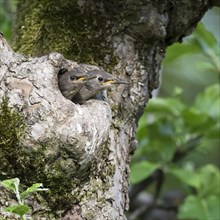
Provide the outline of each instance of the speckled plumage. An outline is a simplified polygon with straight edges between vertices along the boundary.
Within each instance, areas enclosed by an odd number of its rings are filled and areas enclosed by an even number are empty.
[[[73,95],[72,101],[75,103],[83,104],[86,101],[91,98],[92,98],[96,97],[99,93],[115,84],[127,84],[127,82],[119,79],[116,77],[102,70],[93,70],[86,73],[91,77],[96,77],[86,82],[74,96]]]

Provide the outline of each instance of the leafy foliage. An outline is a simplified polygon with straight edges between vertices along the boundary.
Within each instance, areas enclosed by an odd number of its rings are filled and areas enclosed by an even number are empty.
[[[207,31],[206,26],[201,23],[200,22],[195,32],[190,36],[186,38],[183,44],[177,43],[168,48],[166,53],[166,57],[163,62],[162,85],[160,91],[160,95],[165,96],[169,96],[172,94],[174,87],[178,86],[184,90],[182,95],[184,100],[188,102],[192,102],[195,98],[196,94],[201,91],[206,87],[219,81],[220,68],[220,64],[219,43],[212,33]],[[216,23],[216,26],[218,26],[219,16],[215,21],[211,20],[212,23]],[[219,37],[219,31],[218,34]]]
[[[219,85],[215,84],[205,89],[206,90],[198,95],[194,103],[190,106],[183,103],[180,96],[175,96],[171,98],[158,98],[150,102],[141,120],[137,135],[139,142],[139,147],[134,155],[131,167],[131,183],[137,184],[146,179],[151,177],[156,170],[161,169],[165,175],[170,175],[177,178],[182,187],[188,187],[187,193],[189,193],[179,211],[179,219],[193,219],[204,220],[205,215],[210,220],[215,218],[209,218],[217,215],[217,208],[211,204],[219,204],[220,193],[219,188],[220,176],[218,168],[213,165],[209,164],[198,169],[193,165],[187,167],[187,161],[183,159],[189,154],[195,151],[199,152],[200,144],[206,140],[218,139],[220,125],[219,118],[219,112],[218,110],[220,101],[219,92]]]
[[[12,21],[14,17],[15,7],[16,9],[16,4],[17,0],[1,0],[0,3],[0,31],[4,34],[5,38],[9,40],[11,38],[12,32]]]
[[[204,60],[200,60],[198,66],[202,67],[203,71],[206,70],[217,72],[220,72],[220,65],[218,61],[219,57],[219,46],[213,34],[207,31],[202,23],[199,23],[195,33],[194,33],[192,39],[190,36],[189,38],[185,44],[180,44],[178,43],[174,45],[170,48],[168,50],[167,56],[164,62],[165,65],[170,63],[179,58],[182,56],[191,55],[193,55],[197,53],[201,53],[206,58],[206,62],[201,62]]]
[[[199,220],[210,219],[219,219],[220,191],[219,187],[220,177],[219,168],[207,158],[211,152],[216,150],[216,141],[219,145],[220,115],[219,109],[220,103],[220,91],[219,84],[212,82],[202,90],[195,96],[192,93],[190,102],[184,97],[185,93],[191,93],[186,89],[190,86],[188,85],[183,89],[176,87],[173,92],[173,95],[165,98],[156,98],[150,101],[139,123],[137,134],[139,145],[132,160],[130,181],[132,185],[130,194],[131,206],[131,211],[135,206],[133,201],[138,201],[138,194],[147,196],[146,191],[154,195],[150,203],[146,203],[142,211],[140,208],[136,213],[140,212],[139,218],[134,218],[142,220],[155,219],[150,213],[169,213],[171,209],[176,214],[176,218],[183,220],[190,219]],[[192,38],[188,39],[186,43],[173,45],[168,51],[164,64],[166,70],[179,60],[186,60],[185,64],[189,70],[186,76],[191,75],[193,81],[194,73],[190,71],[190,62],[188,64],[188,59],[196,60],[191,57],[199,55],[200,59],[196,62],[197,71],[206,72],[207,77],[213,77],[217,79],[220,72],[220,62],[219,46],[213,35],[205,29],[204,25],[200,24],[197,29]],[[163,197],[162,192],[164,194],[174,188],[184,193],[184,196],[175,195],[171,201]],[[203,162],[198,161],[198,155],[203,156]],[[169,80],[169,85],[171,89],[173,81]],[[177,204],[173,204],[178,200],[182,200]],[[147,213],[146,215],[141,214],[143,211]],[[185,71],[180,68],[179,71]]]
[[[30,209],[30,207],[29,206],[25,204],[25,201],[26,197],[33,193],[40,191],[45,191],[49,190],[45,188],[41,188],[44,186],[40,183],[36,183],[31,186],[21,193],[19,192],[19,188],[20,180],[17,178],[13,178],[15,179],[11,179],[0,181],[0,186],[1,186],[14,193],[17,199],[18,204],[16,205],[12,205],[5,208],[4,207],[4,211],[12,213],[19,215],[22,220],[24,219],[25,220],[26,218],[26,214],[29,213]]]

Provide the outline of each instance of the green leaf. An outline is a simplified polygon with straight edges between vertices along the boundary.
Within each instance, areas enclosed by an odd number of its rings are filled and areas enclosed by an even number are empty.
[[[16,214],[20,215],[21,216],[22,216],[28,213],[30,209],[27,205],[15,205],[11,206],[4,208],[4,211],[10,212]]]
[[[206,199],[201,199],[198,197],[190,195],[185,199],[184,203],[180,206],[178,214],[178,219],[185,219],[204,220],[215,220],[219,219],[219,207],[220,201],[219,197],[215,196],[211,196]]]
[[[206,130],[207,136],[207,137],[212,138],[220,139],[219,138],[220,124],[220,122],[218,122],[215,124],[211,127],[210,127]]]
[[[195,66],[197,70],[202,72],[203,71],[211,72],[213,73],[217,72],[216,67],[216,65],[213,65],[213,60],[212,62],[208,61],[210,62],[207,62],[207,58],[205,63],[204,60],[203,61],[202,59],[198,61],[195,65]]]
[[[164,60],[163,64],[167,65],[171,63],[180,57],[186,55],[201,53],[202,50],[205,54],[209,53],[209,50],[216,48],[217,48],[218,44],[215,38],[211,32],[207,31],[204,25],[200,22],[192,36],[187,38],[183,44],[177,43],[176,43],[167,49],[166,55],[166,59]]]
[[[220,196],[219,181],[220,183],[220,174],[219,169],[212,165],[209,164],[205,166],[198,170],[193,170],[177,168],[172,168],[167,171],[177,177],[184,183],[195,188],[198,194],[201,198],[206,197],[212,195]]]
[[[43,188],[42,189],[43,185],[42,183],[36,183],[34,184],[30,187],[28,188],[20,194],[20,195],[23,200],[28,194],[33,193],[39,191],[44,191],[48,190],[47,188]]]
[[[137,133],[137,137],[139,141],[142,141],[144,139],[148,139],[147,134],[148,131],[147,124],[146,125],[138,128]]]
[[[163,143],[164,139],[169,140],[171,140],[174,135],[175,135],[175,131],[174,124],[172,123],[170,118],[166,117],[163,117],[159,118],[154,122],[150,124],[148,124],[147,129],[147,134],[149,139],[153,140],[157,140],[159,136],[160,136],[161,143],[162,141]]]
[[[162,164],[166,163],[171,161],[175,152],[176,148],[174,143],[172,141],[165,139],[157,140],[155,139],[150,142],[146,151],[146,153],[148,157],[151,161],[158,162],[158,161]]]
[[[173,169],[169,169],[168,172],[174,175],[182,181],[182,182],[187,184],[191,186],[197,188],[195,189],[199,189],[201,185],[201,182],[199,174],[195,171],[193,170],[177,168],[171,168]]]
[[[186,125],[189,129],[190,133],[192,133],[194,132],[200,135],[200,136],[203,135],[211,136],[211,134],[215,134],[216,133],[214,129],[216,129],[216,123],[219,123],[211,117],[209,116],[207,112],[205,113],[201,111],[198,109],[193,108],[183,109],[182,116],[184,121]]]
[[[134,163],[131,167],[131,177],[130,175],[131,183],[133,184],[137,183],[143,180],[152,174],[156,169],[160,167],[160,165],[158,164],[151,163],[147,161],[141,161]]]
[[[163,116],[159,117],[161,118],[156,118],[154,122],[140,128],[137,133],[137,137],[139,142],[139,147],[136,152],[135,155],[140,155],[140,157],[144,158],[148,158],[151,162],[155,162],[159,161],[163,164],[171,161],[176,150],[176,138],[177,134],[176,129],[173,124],[173,117]],[[176,122],[177,124],[177,119]],[[160,137],[159,139],[157,138]]]
[[[199,191],[200,198],[201,197],[209,196],[211,195],[215,195],[220,197],[220,190],[219,186],[220,180],[220,173],[218,168],[213,165],[209,164],[200,169],[199,172],[200,177],[201,181],[201,187]]]
[[[208,115],[217,121],[219,120],[219,115],[220,97],[220,89],[218,84],[215,84],[205,89],[205,91],[199,94],[196,99],[194,107],[195,108],[204,113]]]
[[[173,114],[178,116],[181,110],[185,108],[184,104],[178,99],[180,98],[155,98],[155,99],[151,101],[146,109],[149,112],[151,112],[155,114],[160,113],[164,115],[165,114]]]
[[[0,184],[1,185],[5,188],[12,191],[16,194],[16,192],[18,192],[19,185],[20,181],[18,178],[13,178],[15,179],[10,179],[1,181]]]
[[[197,126],[204,123],[207,119],[207,115],[204,114],[197,109],[193,108],[187,108],[189,109],[184,109],[184,112],[183,110],[182,114],[184,117],[184,119],[188,125],[193,126]]]
[[[138,130],[143,128],[146,127],[147,123],[147,113],[149,112],[145,111],[141,117],[138,122]]]
[[[204,25],[200,22],[197,27],[196,30],[196,32],[194,34],[195,38],[194,39],[198,41],[199,44],[200,42],[200,47],[202,47],[205,51],[208,48],[213,48],[216,44],[217,46],[217,42],[215,38],[212,33],[207,30],[206,29]]]
[[[163,62],[164,65],[168,65],[170,64],[180,57],[186,55],[190,54],[199,53],[200,51],[200,50],[197,45],[194,44],[188,40],[189,41],[182,43],[184,44],[177,43],[173,44],[170,48],[169,46],[166,52],[166,57]]]

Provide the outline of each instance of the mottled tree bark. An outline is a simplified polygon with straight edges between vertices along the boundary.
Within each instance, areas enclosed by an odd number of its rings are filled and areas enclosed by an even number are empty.
[[[128,208],[129,202],[127,197],[128,185],[129,164],[130,156],[136,148],[135,132],[138,120],[152,92],[159,85],[159,71],[166,47],[175,42],[181,41],[183,37],[191,33],[200,19],[210,6],[208,0],[185,1],[163,0],[152,1],[130,0],[81,0],[75,1],[41,0],[19,0],[18,5],[17,23],[13,46],[15,51],[37,57],[29,58],[14,53],[9,49],[5,49],[4,40],[1,39],[1,54],[0,78],[1,82],[0,91],[0,97],[9,96],[9,103],[24,115],[27,126],[26,135],[23,139],[22,144],[23,148],[28,149],[26,156],[28,162],[33,161],[33,152],[37,152],[34,158],[42,158],[36,167],[31,167],[29,172],[35,172],[33,179],[29,180],[30,176],[21,175],[24,171],[23,167],[17,172],[23,178],[23,182],[27,184],[32,181],[44,183],[45,187],[50,187],[54,194],[44,195],[39,200],[44,200],[44,211],[38,211],[38,205],[34,204],[35,216],[48,219],[57,218],[70,219],[119,220],[126,219],[125,212]],[[102,68],[128,81],[130,86],[120,86],[111,90],[108,94],[109,104],[98,100],[89,100],[85,105],[76,105],[62,96],[58,88],[56,75],[60,67],[73,67],[79,64],[64,59],[60,54],[49,52],[59,52],[66,58],[82,63],[96,65],[91,67],[84,64],[84,68]],[[56,186],[60,184],[64,188],[60,190]],[[43,170],[41,176],[38,165]]]

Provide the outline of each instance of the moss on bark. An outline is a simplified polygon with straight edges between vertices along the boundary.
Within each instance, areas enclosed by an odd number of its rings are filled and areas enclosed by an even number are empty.
[[[24,1],[18,1],[18,7],[19,13],[17,17],[18,22],[16,27],[13,46],[15,50],[21,53],[28,54],[33,56],[47,54],[50,52],[58,52],[63,54],[67,58],[82,63],[94,64],[108,68],[116,63],[116,59],[113,54],[113,51],[108,40],[111,30],[110,26],[105,24],[110,21],[101,10],[97,12],[96,10],[92,11],[87,10],[85,6],[83,11],[77,4],[77,0],[69,1],[62,3],[58,0],[47,0],[43,1],[37,0],[32,1],[26,0]],[[26,7],[28,3],[30,5]]]
[[[0,105],[0,159],[1,163],[0,170],[0,180],[18,177],[21,181],[23,188],[27,188],[34,183],[38,182],[42,183],[45,187],[49,188],[49,192],[42,192],[41,194],[44,199],[39,203],[46,203],[52,209],[53,213],[57,213],[57,211],[68,208],[70,204],[78,203],[82,200],[86,201],[88,199],[93,195],[94,191],[100,191],[104,192],[109,186],[108,177],[114,174],[114,167],[106,159],[109,153],[105,145],[105,150],[100,151],[99,159],[88,168],[89,172],[83,172],[83,178],[81,175],[80,179],[74,175],[79,168],[78,162],[74,161],[67,157],[65,158],[65,152],[55,150],[56,143],[46,142],[38,143],[31,147],[26,147],[22,144],[22,140],[25,134],[26,128],[25,120],[21,113],[17,112],[8,106],[8,99],[5,97]],[[90,190],[81,192],[82,187],[86,182],[86,189],[89,185]]]
[[[20,154],[22,149],[20,145],[20,140],[24,134],[25,128],[26,127],[22,116],[18,113],[12,110],[8,105],[8,99],[4,97],[0,105],[0,159],[1,163],[0,172],[0,178],[8,177],[7,176],[9,172],[11,176],[8,176],[9,178],[14,176],[15,172],[14,167],[16,163],[18,163]]]

